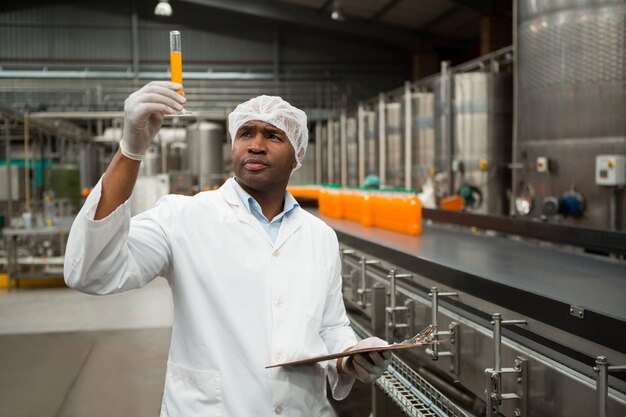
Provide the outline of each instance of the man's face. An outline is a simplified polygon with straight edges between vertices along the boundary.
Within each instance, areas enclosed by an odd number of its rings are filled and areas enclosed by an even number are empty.
[[[237,180],[243,185],[253,190],[262,192],[277,187],[285,187],[290,177],[292,170],[296,167],[295,152],[293,147],[283,131],[267,123],[256,120],[245,122],[237,131],[232,153],[233,161],[233,167]]]

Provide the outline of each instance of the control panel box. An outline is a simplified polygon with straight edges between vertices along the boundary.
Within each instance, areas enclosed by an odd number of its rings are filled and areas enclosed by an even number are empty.
[[[539,156],[536,161],[536,168],[537,172],[542,173],[546,173],[550,171],[550,161],[548,157],[544,156]]]
[[[596,184],[604,186],[622,186],[626,184],[626,155],[596,155]]]

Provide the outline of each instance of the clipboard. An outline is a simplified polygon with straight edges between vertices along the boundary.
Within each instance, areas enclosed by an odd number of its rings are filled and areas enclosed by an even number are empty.
[[[266,366],[265,369],[288,366],[306,365],[329,360],[352,356],[363,353],[379,352],[400,350],[413,348],[430,345],[430,343],[423,343],[410,344],[403,344],[399,343],[386,346],[377,347],[354,350],[338,353],[324,355],[288,362]]]
[[[293,366],[313,364],[319,362],[346,357],[353,356],[357,354],[401,350],[431,345],[433,342],[432,335],[436,329],[435,325],[430,325],[413,337],[406,340],[400,343],[395,343],[391,345],[354,350],[350,350],[338,353],[329,354],[282,363],[265,366],[266,369],[289,366]]]

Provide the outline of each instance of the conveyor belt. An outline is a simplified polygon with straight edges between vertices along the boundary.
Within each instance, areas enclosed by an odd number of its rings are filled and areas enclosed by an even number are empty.
[[[378,229],[361,227],[358,223],[319,216],[336,231],[341,241],[401,267],[506,308],[622,352],[626,343],[626,264],[609,259],[603,259],[580,253],[568,252],[560,249],[498,236],[487,236],[460,229],[425,224],[422,236],[414,237]],[[585,308],[585,319],[574,318],[569,312],[571,304]]]

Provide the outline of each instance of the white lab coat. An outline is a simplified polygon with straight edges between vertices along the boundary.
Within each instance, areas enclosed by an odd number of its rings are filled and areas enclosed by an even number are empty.
[[[325,223],[298,207],[292,214],[284,218],[274,245],[259,223],[241,204],[230,180],[217,191],[204,192],[192,197],[171,195],[161,198],[155,207],[131,219],[128,201],[105,219],[93,221],[95,210],[101,194],[101,183],[95,187],[72,226],[65,258],[65,281],[71,287],[90,294],[109,294],[142,287],[158,275],[167,278],[173,294],[174,318],[161,415],[186,417],[201,416],[245,417],[278,415],[291,416],[332,416],[332,411],[325,396],[327,375],[335,399],[343,399],[349,392],[354,381],[351,376],[337,374],[335,361],[316,365],[266,370],[266,365],[344,350],[357,342],[349,325],[342,298],[337,236]]]

